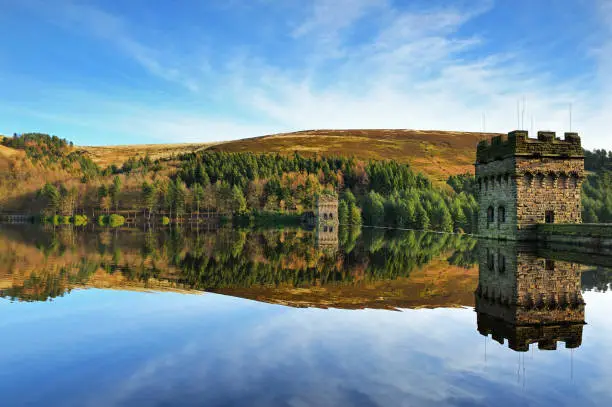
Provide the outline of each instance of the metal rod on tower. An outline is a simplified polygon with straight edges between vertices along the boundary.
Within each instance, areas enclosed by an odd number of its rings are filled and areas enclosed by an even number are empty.
[[[523,104],[521,118],[521,130],[523,130],[525,129],[524,124],[524,119],[526,104],[526,99],[524,95],[523,98]]]
[[[572,103],[570,103],[569,106],[569,127],[570,133],[572,130]]]
[[[520,100],[517,100],[517,112],[516,110],[517,116],[517,129],[520,129],[520,112],[519,114],[520,106]]]

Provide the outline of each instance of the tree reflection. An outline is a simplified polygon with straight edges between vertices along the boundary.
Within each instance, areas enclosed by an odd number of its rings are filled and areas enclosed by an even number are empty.
[[[256,289],[282,289],[287,294],[292,289],[316,290],[336,288],[335,296],[350,295],[360,290],[359,296],[374,299],[395,298],[395,306],[399,306],[400,294],[409,284],[403,280],[401,290],[396,285],[391,295],[382,293],[384,281],[400,284],[397,279],[407,279],[413,271],[421,269],[436,258],[443,267],[455,265],[468,269],[475,261],[475,240],[465,236],[359,228],[332,230],[275,229],[261,230],[222,229],[212,232],[202,232],[172,228],[155,232],[128,230],[117,232],[78,230],[79,229],[34,230],[30,237],[12,230],[4,230],[0,236],[6,243],[0,251],[0,275],[4,279],[2,296],[16,300],[39,301],[64,295],[75,287],[108,287],[215,291],[250,297]],[[415,285],[413,297],[420,298],[425,294],[416,291],[424,288]],[[22,267],[16,269],[10,265],[21,259]],[[440,291],[429,287],[427,292]],[[235,290],[250,290],[238,294]]]

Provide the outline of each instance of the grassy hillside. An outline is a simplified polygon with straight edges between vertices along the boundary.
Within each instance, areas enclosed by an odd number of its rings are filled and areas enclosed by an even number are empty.
[[[22,210],[27,207],[30,212],[38,212],[41,208],[34,198],[39,189],[47,182],[53,183],[60,182],[79,185],[83,189],[80,181],[87,170],[87,164],[94,165],[90,162],[85,163],[79,154],[74,154],[74,148],[66,141],[35,133],[31,133],[28,140],[22,139],[23,145],[11,145],[12,138],[1,137],[0,144],[6,141],[5,145],[0,145],[0,211]]]
[[[283,154],[290,154],[296,151],[303,154],[314,153],[325,155],[352,155],[361,159],[390,159],[409,164],[417,171],[422,172],[433,180],[445,182],[450,175],[468,172],[473,172],[473,166],[477,144],[480,139],[493,137],[495,133],[454,132],[427,130],[384,130],[310,130],[291,133],[285,133],[233,141],[209,147],[208,149],[231,152],[244,152],[248,151],[257,153],[276,152]]]
[[[93,147],[87,146],[78,148],[97,164],[103,167],[114,164],[119,165],[131,157],[144,157],[148,155],[152,160],[209,149],[217,151],[291,154],[296,151],[306,155],[312,154],[354,156],[360,159],[390,159],[409,164],[417,171],[429,176],[434,181],[445,182],[450,175],[473,171],[476,147],[479,140],[492,137],[495,133],[454,132],[429,130],[391,130],[309,130],[290,133],[284,133],[219,143],[157,144]]]
[[[78,147],[77,151],[82,152],[97,164],[103,168],[114,164],[120,166],[130,158],[143,158],[148,155],[151,160],[162,159],[182,154],[198,152],[219,143],[177,143],[175,144],[154,144],[132,145],[106,146],[86,146]]]

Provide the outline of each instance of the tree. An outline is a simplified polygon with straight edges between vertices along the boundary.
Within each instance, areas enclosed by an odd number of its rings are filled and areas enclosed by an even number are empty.
[[[109,196],[105,196],[100,199],[100,208],[108,214],[109,211],[111,207],[111,200]]]
[[[462,207],[460,202],[458,200],[454,200],[451,206],[451,216],[453,220],[454,224],[454,230],[457,232],[462,231],[466,231],[469,227],[468,219]]]
[[[423,206],[419,204],[416,209],[416,228],[422,230],[428,230],[430,227],[430,220],[428,215],[426,211],[423,207]]]
[[[350,205],[351,203],[355,204],[356,203],[356,199],[354,195],[351,191],[350,189],[346,189],[343,193],[343,197],[342,198]]]
[[[187,188],[185,184],[181,179],[177,177],[174,183],[174,205],[176,216],[180,218],[185,214],[186,206],[186,202],[188,194]]]
[[[360,226],[362,223],[362,217],[360,209],[359,209],[355,203],[350,203],[349,206],[349,221],[351,225],[356,226]]]
[[[233,213],[240,214],[244,213],[246,211],[247,207],[246,199],[241,189],[236,185],[232,188],[231,201],[231,209]]]
[[[224,181],[218,180],[215,185],[215,193],[217,209],[224,213],[232,210],[231,200],[232,198],[232,189],[228,183]]]
[[[122,184],[120,179],[119,176],[115,176],[113,180],[113,184],[111,185],[109,189],[109,193],[111,200],[112,204],[115,208],[115,210],[118,210],[119,202],[119,195],[121,191],[121,188]]]
[[[366,224],[374,226],[383,224],[384,216],[384,198],[379,194],[374,191],[370,191],[370,192],[365,198],[363,208],[363,213]]]
[[[73,215],[76,207],[76,203],[78,196],[78,192],[75,186],[68,190],[64,184],[60,184],[59,193],[60,197],[59,202],[59,209],[61,213],[66,216]]]
[[[168,211],[170,220],[172,220],[172,216],[176,194],[175,184],[172,181],[165,183],[165,186],[163,198],[163,204],[164,208]]]
[[[206,209],[209,214],[212,208],[217,209],[216,204],[217,200],[215,194],[215,189],[213,185],[209,184],[210,185],[205,185],[203,193],[203,204],[206,208]]]
[[[100,186],[98,190],[98,199],[108,196],[108,187],[104,184]]]
[[[349,223],[349,207],[346,201],[342,199],[339,203],[338,210],[338,215],[339,223],[345,225]]]
[[[157,201],[157,192],[155,186],[150,184],[145,181],[142,186],[142,201],[145,212],[148,211],[148,219],[150,220],[153,209]]]
[[[201,205],[204,198],[204,189],[201,184],[200,184],[196,182],[192,186],[191,190],[192,194],[192,201],[196,208],[196,212],[199,220],[200,210],[200,205]]]
[[[57,188],[53,185],[47,182],[44,186],[41,191],[41,195],[44,197],[47,202],[46,206],[49,214],[54,214],[58,211],[60,203],[60,194]]]
[[[257,210],[261,209],[261,200],[263,195],[264,189],[264,185],[260,180],[255,180],[249,182],[247,189],[246,200],[247,198],[247,207],[253,210]]]

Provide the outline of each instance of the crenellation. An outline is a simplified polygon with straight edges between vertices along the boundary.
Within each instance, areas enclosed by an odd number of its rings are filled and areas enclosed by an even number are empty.
[[[563,140],[556,137],[556,133],[551,131],[538,131],[537,138],[529,138],[527,131],[514,131],[505,136],[496,136],[490,140],[484,140],[479,143],[477,147],[477,162],[482,163],[503,159],[512,156],[539,157],[556,157],[560,156],[571,157],[583,157],[583,152],[580,139],[577,133],[565,133]]]

